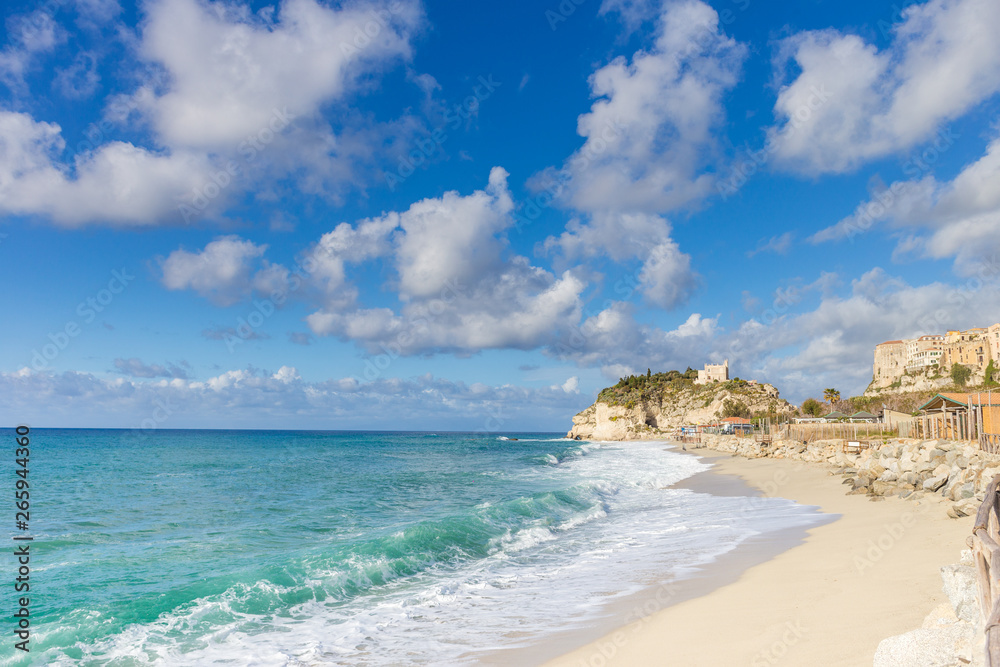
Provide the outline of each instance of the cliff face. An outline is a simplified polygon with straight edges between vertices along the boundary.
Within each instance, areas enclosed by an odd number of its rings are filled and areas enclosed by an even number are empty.
[[[933,371],[922,371],[903,375],[894,381],[884,378],[874,380],[864,392],[863,396],[875,396],[888,393],[923,392],[933,392],[952,383],[950,376],[942,376]],[[970,379],[974,382],[976,377]]]
[[[727,401],[744,406],[751,414],[795,412],[795,408],[779,397],[778,389],[768,384],[749,384],[738,380],[706,385],[697,385],[681,382],[654,384],[637,388],[615,387],[603,390],[595,403],[575,416],[568,437],[595,440],[627,440],[660,438],[683,425],[713,423],[720,419]]]

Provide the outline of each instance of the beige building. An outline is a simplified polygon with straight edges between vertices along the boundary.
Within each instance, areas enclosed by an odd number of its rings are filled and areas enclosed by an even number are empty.
[[[967,331],[949,330],[943,339],[946,345],[977,340],[987,333],[988,329],[980,328],[974,328]]]
[[[1000,362],[1000,323],[997,323],[988,328],[987,333],[987,338],[990,345],[992,358],[995,362]]]
[[[907,342],[901,340],[892,340],[877,345],[875,349],[874,364],[874,381],[880,385],[888,385],[904,375],[906,365]]]
[[[906,362],[905,371],[910,372],[920,372],[931,366],[939,364],[944,342],[944,335],[926,335],[915,339],[906,341]]]
[[[949,372],[953,364],[957,363],[981,371],[985,370],[992,357],[990,344],[985,335],[969,340],[962,340],[943,346],[941,358],[941,367],[944,372]]]
[[[703,370],[698,370],[698,377],[694,384],[707,384],[713,382],[723,382],[729,380],[729,366],[728,359],[722,364],[706,364]]]
[[[876,346],[873,367],[873,387],[888,387],[908,373],[921,374],[937,366],[942,374],[947,374],[955,363],[967,366],[980,373],[984,371],[990,361],[1000,362],[1000,322],[987,328],[974,328],[967,330],[949,330],[943,335],[926,335],[913,339],[887,341]]]

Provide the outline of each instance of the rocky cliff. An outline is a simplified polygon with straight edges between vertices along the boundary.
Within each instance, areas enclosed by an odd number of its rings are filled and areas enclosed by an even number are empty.
[[[657,438],[673,432],[682,425],[714,423],[724,416],[727,406],[730,412],[737,412],[745,416],[761,416],[795,412],[795,407],[779,397],[779,391],[771,385],[736,380],[699,386],[679,375],[658,374],[624,379],[614,386],[602,390],[595,403],[575,416],[568,437],[597,440],[627,440]]]

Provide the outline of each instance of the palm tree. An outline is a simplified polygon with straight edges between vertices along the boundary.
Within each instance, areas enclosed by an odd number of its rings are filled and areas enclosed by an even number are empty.
[[[824,390],[824,399],[832,405],[836,402],[840,400],[841,395],[839,391],[833,388],[828,388]]]

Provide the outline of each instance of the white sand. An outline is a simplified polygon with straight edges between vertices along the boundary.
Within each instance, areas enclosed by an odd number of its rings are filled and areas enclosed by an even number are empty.
[[[784,460],[739,458],[709,454],[717,472],[739,476],[768,495],[788,498],[841,516],[836,520],[810,530],[806,541],[744,571],[734,580],[702,596],[672,604],[676,596],[660,589],[661,604],[649,603],[657,611],[626,624],[624,614],[620,629],[548,663],[547,667],[619,666],[638,667],[648,665],[697,666],[743,665],[870,666],[877,646],[883,638],[915,629],[933,608],[945,600],[938,568],[957,561],[972,527],[972,517],[957,520],[946,518],[947,504],[934,500],[915,502],[892,498],[873,503],[864,495],[848,496],[840,476],[830,476],[828,466]],[[656,587],[647,598],[656,599]]]

